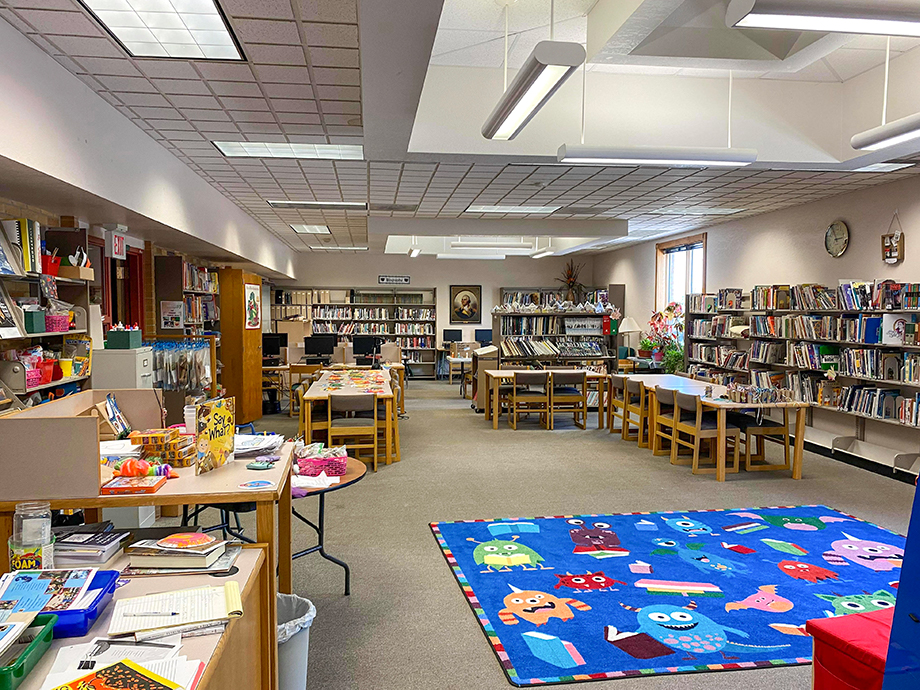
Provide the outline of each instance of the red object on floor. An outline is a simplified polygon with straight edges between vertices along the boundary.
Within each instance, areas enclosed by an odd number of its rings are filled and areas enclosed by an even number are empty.
[[[894,608],[877,611],[808,621],[805,629],[814,639],[814,690],[881,690],[894,612]]]

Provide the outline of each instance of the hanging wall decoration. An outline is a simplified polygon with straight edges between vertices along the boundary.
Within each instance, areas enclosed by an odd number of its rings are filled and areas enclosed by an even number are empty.
[[[244,295],[245,329],[261,329],[261,285],[245,283]]]
[[[901,262],[904,258],[904,236],[897,211],[896,210],[890,225],[889,226],[888,233],[881,235],[882,258],[885,263],[894,265]]]

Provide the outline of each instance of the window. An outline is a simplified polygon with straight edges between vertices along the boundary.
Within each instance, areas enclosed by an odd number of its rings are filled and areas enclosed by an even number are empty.
[[[687,294],[705,292],[706,254],[706,233],[657,245],[656,309],[662,309],[672,302],[677,302],[683,305]]]

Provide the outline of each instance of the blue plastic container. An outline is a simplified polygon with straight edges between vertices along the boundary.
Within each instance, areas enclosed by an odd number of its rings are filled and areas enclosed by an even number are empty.
[[[81,637],[87,634],[104,609],[111,601],[120,575],[119,571],[110,570],[108,571],[97,571],[90,584],[89,591],[97,590],[97,595],[88,608],[84,609],[60,611],[56,613],[58,620],[54,627],[54,638]]]

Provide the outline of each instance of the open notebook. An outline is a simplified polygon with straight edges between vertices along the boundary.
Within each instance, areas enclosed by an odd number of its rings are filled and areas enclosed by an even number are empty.
[[[232,580],[219,587],[203,587],[116,600],[108,632],[109,636],[117,636],[193,623],[224,620],[242,616],[243,612],[239,584]]]

